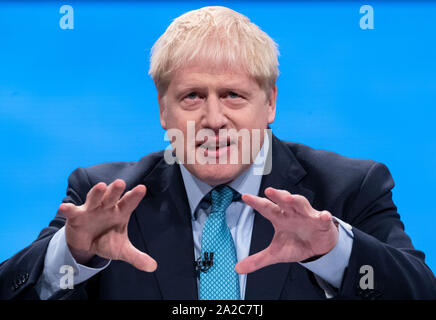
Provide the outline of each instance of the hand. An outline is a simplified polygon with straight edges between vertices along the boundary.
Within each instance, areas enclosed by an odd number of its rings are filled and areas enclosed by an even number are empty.
[[[269,265],[284,262],[299,262],[315,256],[326,254],[335,246],[338,240],[338,230],[332,219],[332,215],[327,211],[318,211],[312,208],[312,207],[306,198],[300,195],[291,195],[288,191],[275,189],[270,187],[265,190],[265,194],[269,199],[259,197],[247,194],[242,195],[242,200],[247,204],[256,210],[272,223],[275,231],[272,241],[267,248],[259,252],[240,261],[235,267],[236,273],[250,273]]]
[[[62,203],[58,210],[67,218],[65,229],[66,241],[73,256],[78,263],[85,264],[95,255],[108,259],[118,260],[122,260],[129,263],[138,269],[148,272],[153,272],[157,267],[156,261],[146,254],[140,251],[133,246],[128,238],[127,227],[131,214],[145,195],[146,189],[144,185],[139,185],[127,192],[120,198],[126,186],[123,180],[117,179],[108,186],[102,182],[95,185],[87,194],[86,201],[83,205],[79,206],[69,203]]]

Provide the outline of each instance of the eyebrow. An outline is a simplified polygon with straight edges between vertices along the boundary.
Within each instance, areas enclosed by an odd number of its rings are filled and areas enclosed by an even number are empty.
[[[236,91],[237,93],[241,93],[241,95],[246,96],[251,96],[250,91],[243,88],[237,87],[238,86],[233,87],[229,86],[227,86],[222,88],[223,91]]]
[[[180,85],[175,87],[176,94],[179,95],[177,96],[182,95],[191,91],[203,91],[208,90],[208,86],[191,85],[180,84]],[[222,91],[233,91],[238,92],[245,96],[251,96],[250,91],[245,88],[240,87],[237,83],[230,85],[226,85],[217,89],[219,92]]]

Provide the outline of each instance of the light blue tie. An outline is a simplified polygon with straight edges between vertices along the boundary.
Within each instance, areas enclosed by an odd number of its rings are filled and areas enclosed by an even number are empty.
[[[240,295],[239,276],[234,269],[237,259],[236,251],[232,236],[226,222],[226,210],[233,200],[237,198],[239,194],[228,186],[222,185],[215,188],[211,191],[212,207],[210,214],[204,225],[202,235],[202,244],[201,257],[204,257],[205,252],[209,253],[213,251],[213,265],[206,271],[200,273],[200,300],[240,300]]]

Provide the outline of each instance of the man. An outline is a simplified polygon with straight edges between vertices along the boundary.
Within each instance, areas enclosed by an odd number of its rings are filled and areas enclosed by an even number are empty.
[[[262,299],[323,299],[332,297],[350,299],[436,299],[436,280],[424,261],[424,253],[414,250],[392,201],[393,181],[386,166],[372,161],[346,158],[331,152],[316,150],[300,144],[280,141],[267,130],[275,118],[278,68],[276,45],[271,38],[241,14],[224,7],[207,7],[184,14],[174,21],[153,47],[150,73],[157,87],[161,124],[171,138],[172,150],[151,154],[136,162],[103,164],[74,171],[69,178],[67,194],[55,218],[31,245],[0,265],[0,297],[10,299]],[[74,270],[73,282],[64,281],[68,267]]]

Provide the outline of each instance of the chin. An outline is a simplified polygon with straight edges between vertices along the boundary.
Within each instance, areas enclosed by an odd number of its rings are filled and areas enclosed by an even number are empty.
[[[237,178],[248,166],[239,164],[205,164],[203,165],[198,164],[194,165],[190,165],[186,166],[190,173],[194,175],[195,177],[208,184],[214,186],[228,183]]]

